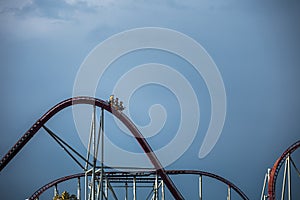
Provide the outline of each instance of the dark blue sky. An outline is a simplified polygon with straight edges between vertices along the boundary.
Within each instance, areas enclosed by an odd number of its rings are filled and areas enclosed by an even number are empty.
[[[300,93],[299,89],[300,81],[300,39],[300,5],[299,1],[268,0],[264,1],[214,0],[188,1],[184,2],[167,0],[150,2],[130,0],[126,1],[108,0],[99,1],[63,0],[51,0],[39,1],[33,0],[7,1],[0,1],[0,89],[1,93],[0,114],[0,157],[2,157],[36,120],[52,106],[62,100],[71,97],[76,75],[83,60],[94,47],[112,35],[133,28],[154,26],[177,30],[191,37],[203,46],[213,59],[222,75],[227,97],[227,107],[226,120],[221,136],[213,150],[203,160],[197,157],[210,117],[210,103],[205,84],[201,78],[194,77],[193,71],[185,71],[185,76],[191,79],[191,84],[194,88],[201,103],[201,120],[198,133],[190,148],[178,160],[167,168],[174,169],[194,169],[210,171],[225,177],[235,183],[252,199],[259,199],[264,175],[287,146],[299,139],[300,125]],[[44,131],[40,131],[0,174],[0,196],[4,199],[24,199],[42,185],[58,177],[80,170],[51,139]],[[141,124],[148,124],[147,111],[152,104],[162,103],[173,118],[166,120],[165,132],[172,132],[178,125],[178,101],[171,99],[175,96],[164,88],[156,86],[152,88],[145,87],[134,94],[135,99],[131,104],[133,120]],[[124,66],[123,70],[141,64],[151,62],[164,63],[169,65],[186,64],[170,54],[149,50],[128,55],[114,64],[108,74],[107,83],[100,83],[97,90],[97,97],[107,99],[113,88],[113,81],[122,75],[118,66]],[[47,124],[54,130],[63,134],[64,139],[83,150],[72,120],[70,108],[57,116]],[[156,138],[149,141],[155,149],[162,146]],[[169,141],[173,135],[159,136],[163,140]]]

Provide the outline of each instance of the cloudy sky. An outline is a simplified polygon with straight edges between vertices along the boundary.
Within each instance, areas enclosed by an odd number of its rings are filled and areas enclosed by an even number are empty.
[[[300,97],[299,87],[300,83],[300,44],[299,40],[300,30],[300,3],[295,0],[256,1],[220,0],[183,1],[173,0],[150,1],[122,0],[0,0],[0,89],[1,93],[0,116],[1,137],[0,144],[0,157],[2,157],[36,120],[52,106],[64,99],[71,97],[76,76],[83,61],[96,45],[113,35],[133,28],[158,27],[176,30],[192,38],[204,47],[216,64],[223,79],[227,98],[227,110],[225,124],[220,138],[211,152],[203,159],[198,158],[199,150],[209,123],[210,115],[210,101],[208,92],[201,76],[195,77],[193,71],[186,70],[180,71],[190,82],[196,93],[201,109],[201,119],[198,132],[192,144],[179,159],[166,168],[173,169],[195,169],[213,172],[227,178],[238,185],[251,199],[259,199],[264,175],[266,171],[289,145],[299,139]],[[3,199],[24,199],[41,186],[56,178],[80,171],[77,167],[42,129],[0,174],[0,194]],[[144,125],[150,122],[147,112],[151,105],[159,103],[165,106],[166,111],[170,113],[161,134],[149,139],[149,143],[155,148],[159,148],[163,145],[157,141],[168,142],[172,136],[167,134],[177,128],[180,112],[173,94],[166,88],[155,86],[144,87],[136,92],[130,105],[133,122]],[[111,94],[114,84],[122,75],[123,71],[138,65],[152,62],[168,64],[176,69],[176,65],[185,63],[177,57],[157,51],[148,50],[134,53],[113,64],[104,81],[99,83],[96,96],[105,100]],[[67,110],[50,121],[48,125],[75,146],[84,151],[73,124],[71,111]],[[183,181],[182,187],[188,199],[194,198],[190,191],[198,188],[186,188]],[[111,138],[120,147],[127,148],[116,136]],[[128,150],[135,151],[134,145]],[[108,116],[108,122],[114,123]]]

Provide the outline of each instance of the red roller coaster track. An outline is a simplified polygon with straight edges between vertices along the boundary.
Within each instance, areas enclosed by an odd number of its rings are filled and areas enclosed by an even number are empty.
[[[291,154],[298,148],[300,147],[300,140],[293,144],[288,148],[284,151],[284,152],[277,160],[273,166],[270,172],[270,177],[268,185],[268,195],[270,200],[275,200],[276,195],[275,191],[276,181],[279,171],[286,158]]]
[[[149,145],[145,139],[136,127],[130,120],[126,115],[110,106],[108,102],[95,98],[91,97],[75,97],[63,101],[59,103],[53,107],[47,112],[26,132],[8,152],[0,161],[0,172],[27,143],[38,131],[47,121],[57,113],[67,107],[72,106],[78,104],[87,104],[94,105],[98,107],[102,108],[111,113],[116,117],[128,128],[140,145],[154,166],[158,174],[162,179],[165,183],[168,188],[175,199],[184,199],[183,197],[174,184],[164,169],[154,153]]]

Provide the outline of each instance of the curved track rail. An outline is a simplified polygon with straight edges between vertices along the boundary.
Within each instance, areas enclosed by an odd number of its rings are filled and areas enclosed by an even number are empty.
[[[293,144],[288,148],[287,148],[281,156],[277,159],[270,172],[270,178],[268,184],[268,195],[270,200],[275,200],[276,193],[275,192],[276,180],[280,169],[286,158],[291,154],[298,148],[300,147],[300,140]]]
[[[87,104],[94,105],[98,107],[102,108],[111,113],[116,117],[128,128],[140,145],[154,166],[158,174],[162,179],[165,183],[168,188],[175,199],[184,199],[172,181],[169,177],[149,145],[145,139],[136,127],[130,120],[126,115],[110,106],[108,102],[95,98],[91,97],[75,97],[63,101],[59,103],[53,107],[47,112],[26,132],[8,152],[0,161],[0,172],[8,164],[27,143],[38,131],[47,121],[57,113],[62,110],[70,106],[78,104]]]
[[[243,200],[248,200],[248,198],[238,187],[228,180],[218,175],[211,173],[203,171],[193,170],[166,170],[165,172],[169,175],[187,174],[192,175],[200,175],[212,178],[224,183],[234,190]],[[47,190],[52,187],[62,182],[73,179],[78,178],[84,177],[86,175],[83,173],[79,173],[77,174],[71,175],[59,178],[45,185],[32,194],[29,200],[35,200]],[[143,172],[135,172],[137,173],[131,172],[106,172],[106,176],[116,176],[120,177],[137,176],[146,176],[155,174],[157,172],[151,171],[145,171]]]

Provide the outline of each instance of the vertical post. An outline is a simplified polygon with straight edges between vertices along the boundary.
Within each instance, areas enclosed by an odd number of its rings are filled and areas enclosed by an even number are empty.
[[[287,158],[288,172],[288,200],[291,200],[291,171],[290,160],[290,156],[289,154]]]
[[[85,184],[84,193],[85,191],[84,199],[87,200],[89,199],[89,195],[88,190],[89,192],[89,187],[88,172],[90,172],[90,170],[88,170],[90,157],[91,152],[90,149],[91,151],[91,146],[93,134],[93,124],[94,126],[93,120],[94,119],[93,116],[94,111],[92,114],[91,126],[89,138],[87,151],[86,162],[84,172],[85,170]]]
[[[231,188],[228,184],[228,191],[227,200],[230,200],[231,198]]]
[[[286,177],[287,165],[287,158],[285,161],[284,173],[283,176],[282,191],[281,196],[281,200],[284,200],[285,192]]]
[[[164,187],[164,183],[162,179],[161,182],[161,200],[165,200],[165,196]]]
[[[136,178],[134,175],[133,180],[133,200],[136,200]]]
[[[202,200],[203,196],[202,198],[202,175],[200,175],[199,178],[199,200]]]
[[[80,177],[78,177],[77,188],[77,199],[80,200],[81,200],[81,190]]]
[[[125,185],[125,200],[128,200],[128,184],[126,180]]]
[[[261,196],[261,200],[265,200],[266,197],[265,192],[266,186],[269,181],[270,169],[271,168],[268,168],[267,173],[265,175],[263,186]]]
[[[85,173],[85,200],[88,200],[88,179],[87,170]]]
[[[261,194],[261,200],[263,200],[265,195],[265,191],[267,178],[267,174],[266,172],[264,179],[263,186]]]
[[[58,195],[58,191],[57,184],[55,184],[54,191],[54,196]]]
[[[107,200],[108,200],[108,178],[106,178],[105,181],[105,195]]]
[[[93,139],[93,158],[92,175],[92,186],[91,190],[92,194],[92,200],[96,200],[95,195],[95,189],[96,185],[95,182],[96,176],[95,178],[96,165],[96,161],[97,157],[96,152],[96,107],[94,104],[93,109],[93,137],[92,135]]]
[[[271,168],[268,168],[267,173],[267,183],[269,183],[270,178]],[[264,200],[267,200],[265,199],[269,198],[268,193],[268,191],[266,195],[264,195]]]
[[[154,187],[154,200],[158,200],[158,175],[156,172]]]
[[[103,200],[103,186],[102,182],[103,183],[104,167],[104,110],[105,109],[101,108],[101,121],[100,125],[101,133],[101,172],[100,176],[101,188],[101,200]]]
[[[98,185],[97,186],[97,200],[100,200],[100,193],[101,195],[100,190],[101,186],[99,185],[101,185],[99,179],[97,181]]]

